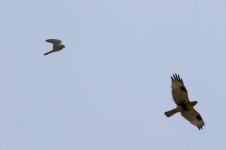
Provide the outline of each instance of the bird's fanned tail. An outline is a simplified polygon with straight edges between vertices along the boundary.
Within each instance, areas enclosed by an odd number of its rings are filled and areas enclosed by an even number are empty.
[[[171,110],[164,113],[167,117],[170,117],[176,113],[180,111],[178,107],[176,108],[175,108]]]

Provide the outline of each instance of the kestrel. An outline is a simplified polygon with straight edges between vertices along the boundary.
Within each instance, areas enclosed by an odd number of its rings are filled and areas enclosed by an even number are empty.
[[[62,41],[58,39],[48,39],[45,41],[53,44],[53,49],[50,51],[44,54],[45,55],[47,55],[53,52],[56,52],[61,50],[66,47],[62,44],[61,45]]]
[[[192,124],[200,129],[204,126],[204,122],[200,114],[193,108],[198,102],[196,101],[189,101],[187,89],[186,89],[182,79],[178,74],[173,74],[175,75],[171,76],[172,82],[171,87],[172,91],[172,95],[173,99],[177,106],[177,107],[169,111],[165,112],[165,114],[167,117],[171,117],[173,115],[178,112],[180,112],[182,116],[186,119]]]

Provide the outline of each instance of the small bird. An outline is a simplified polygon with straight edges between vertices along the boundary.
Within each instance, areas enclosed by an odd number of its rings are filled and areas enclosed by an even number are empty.
[[[50,51],[44,54],[45,55],[47,55],[53,52],[56,52],[61,50],[66,47],[62,44],[61,45],[62,41],[58,39],[48,39],[45,41],[53,44],[53,49]]]
[[[172,95],[173,99],[177,106],[177,107],[169,111],[165,112],[165,114],[167,117],[171,117],[173,115],[178,112],[180,112],[182,116],[199,129],[202,129],[204,125],[204,122],[200,114],[193,108],[198,102],[196,101],[190,101],[188,97],[188,94],[187,89],[186,89],[182,79],[178,74],[173,74],[173,76],[171,76],[172,82],[171,86],[172,90]]]

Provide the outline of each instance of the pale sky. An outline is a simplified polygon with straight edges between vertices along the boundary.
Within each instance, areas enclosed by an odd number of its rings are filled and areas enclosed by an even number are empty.
[[[226,148],[226,122],[225,118],[226,92],[224,85],[226,81],[226,72],[224,66],[226,62],[226,1],[220,0],[192,0],[188,1],[174,0],[85,0],[39,0],[35,1],[27,0],[0,0],[1,33],[0,37],[1,45],[0,66],[1,72],[0,77],[0,150],[153,150],[164,150],[168,149],[179,150],[203,149],[207,150],[222,149]],[[183,79],[191,100],[195,99],[199,103],[194,107],[202,116],[206,124],[201,132],[186,120],[179,113],[170,118],[165,117],[164,112],[176,106],[172,99],[170,86],[171,82],[170,76],[174,73],[178,73]],[[42,55],[53,47],[50,43],[44,41],[49,38],[57,38],[62,40],[66,48],[62,51],[45,56]]]

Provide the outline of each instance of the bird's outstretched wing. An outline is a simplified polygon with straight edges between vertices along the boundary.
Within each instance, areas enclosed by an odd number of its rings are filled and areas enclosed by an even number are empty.
[[[173,74],[173,76],[171,76],[172,82],[171,87],[172,91],[172,95],[174,102],[178,105],[182,104],[183,103],[188,103],[189,101],[187,89],[185,88],[182,78],[180,78],[179,74]]]
[[[53,44],[53,48],[60,46],[62,41],[58,39],[48,39],[45,41]]]
[[[205,124],[200,114],[192,107],[192,108],[187,111],[183,111],[181,112],[182,116],[186,119],[192,124],[197,127],[199,128],[197,129],[202,129],[202,128],[204,125]]]

